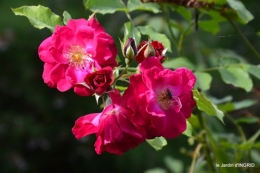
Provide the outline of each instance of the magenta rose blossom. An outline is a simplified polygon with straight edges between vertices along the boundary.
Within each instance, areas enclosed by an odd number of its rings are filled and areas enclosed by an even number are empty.
[[[48,38],[43,41],[39,47],[38,51],[40,59],[45,62],[43,76],[44,82],[51,87],[57,87],[58,90],[63,92],[68,90],[73,87],[76,93],[79,86],[78,84],[83,83],[86,75],[99,70],[105,67],[109,66],[112,68],[117,66],[116,58],[117,52],[116,46],[112,37],[105,32],[102,26],[98,23],[96,19],[92,18],[88,20],[82,19],[70,20],[66,26],[56,26],[54,33]],[[90,92],[81,93],[83,91],[79,89],[81,95],[88,95]]]
[[[165,61],[166,57],[164,56],[163,52],[165,49],[162,43],[161,43],[157,41],[152,41],[151,44],[152,48],[153,46],[154,52],[154,56],[156,56],[160,61],[161,62]],[[145,52],[146,47],[147,49],[147,43],[149,42],[145,41],[142,41],[140,45],[139,45],[137,49],[139,50],[137,51],[141,51],[137,54],[136,58],[137,62],[141,63],[143,61],[147,58],[148,58],[150,57],[146,57]]]
[[[101,95],[108,91],[110,89],[113,82],[114,81],[113,70],[111,67],[106,67],[104,68],[99,70],[92,73],[90,73],[85,76],[84,83],[83,85],[79,85],[75,90],[79,95],[91,95],[95,93],[99,95]]]
[[[150,139],[158,136],[162,136],[166,138],[172,138],[176,137],[185,131],[186,127],[186,119],[190,117],[192,109],[195,105],[195,101],[193,100],[192,89],[196,81],[195,75],[189,70],[185,68],[180,68],[173,71],[168,69],[164,69],[157,57],[150,57],[143,61],[140,66],[141,74],[136,74],[130,78],[130,86],[125,92],[123,97],[127,104],[134,112],[133,122],[145,128],[147,134],[146,138]]]
[[[97,139],[95,143],[95,149],[98,154],[100,154],[104,151],[120,155],[125,152],[132,148],[136,147],[137,145],[145,140],[145,133],[144,129],[131,122],[131,118],[133,114],[132,110],[128,108],[120,94],[117,90],[109,93],[112,103],[104,108],[104,109],[101,113],[97,113],[86,115],[81,117],[76,121],[75,126],[71,129],[76,138],[79,139],[87,135],[91,134],[96,133]]]

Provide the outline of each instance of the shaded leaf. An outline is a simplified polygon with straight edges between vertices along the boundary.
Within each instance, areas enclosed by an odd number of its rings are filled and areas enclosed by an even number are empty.
[[[88,0],[84,0],[84,5],[86,9],[88,9],[93,12],[97,10],[97,13],[105,14],[108,13],[114,13],[118,11],[127,11],[127,9],[123,3],[119,0]]]
[[[182,6],[176,5],[173,6],[176,11],[186,20],[189,22],[192,20],[192,14],[190,10],[189,9]]]
[[[175,159],[169,156],[166,156],[164,159],[165,164],[169,170],[173,173],[179,173],[183,172],[184,168],[184,165],[182,161],[180,160]]]
[[[244,100],[236,102],[230,102],[223,104],[217,106],[222,110],[226,112],[228,112],[241,109],[246,108],[247,108],[256,104],[257,104],[257,101],[255,100],[248,99]]]
[[[194,73],[197,79],[196,85],[202,90],[206,90],[210,89],[210,85],[212,81],[212,77],[211,76],[209,73],[201,72],[196,72]]]
[[[203,94],[196,90],[193,90],[193,97],[196,102],[198,109],[205,112],[207,114],[212,116],[216,116],[222,123],[224,123],[223,120],[224,115],[222,111],[218,109],[218,107],[205,97]]]
[[[158,151],[159,150],[160,150],[165,146],[167,145],[167,142],[165,138],[163,137],[156,137],[153,139],[148,139],[146,140],[148,144],[150,144],[154,149]]]
[[[254,18],[252,14],[247,10],[242,2],[237,0],[227,0],[228,3],[232,9],[236,10],[237,13],[242,22],[245,24],[252,20]]]
[[[63,24],[60,17],[52,12],[49,8],[40,5],[36,6],[24,6],[17,8],[11,10],[16,14],[14,15],[19,15],[27,17],[32,25],[36,28],[40,29],[47,28],[51,30],[52,31],[54,31],[55,26],[58,25],[63,25]]]
[[[234,85],[234,86],[242,88],[248,92],[251,91],[251,90],[253,86],[252,80],[247,72],[242,68],[238,66],[229,66],[227,67],[219,68],[219,71],[223,80],[225,83]]]
[[[154,168],[152,169],[147,170],[143,173],[167,173],[167,171],[165,169],[161,168]]]
[[[182,67],[185,67],[191,70],[195,70],[195,68],[196,68],[194,64],[190,62],[187,58],[182,57],[178,57],[178,58],[171,59],[164,62],[163,65],[166,68],[170,68],[174,69]]]
[[[160,6],[158,4],[152,3],[146,3],[145,5],[139,0],[129,0],[127,6],[128,10],[131,11],[140,10],[145,11],[149,11],[154,13],[158,13],[160,12],[159,8],[160,10]]]
[[[260,65],[255,65],[247,64],[243,64],[244,69],[252,75],[259,79],[260,79]]]
[[[213,20],[204,20],[202,21],[201,21],[198,23],[199,27],[205,31],[209,32],[215,35],[216,34],[218,33],[220,29],[219,24],[217,21]]]
[[[162,42],[162,44],[163,44],[165,48],[167,48],[168,51],[171,52],[171,45],[170,41],[165,34],[161,34],[155,31],[152,27],[148,26],[138,26],[140,27],[136,27],[140,30],[141,34],[146,35],[148,35],[152,40],[156,40],[160,42]]]
[[[254,117],[243,117],[236,120],[238,123],[245,123],[249,124],[258,122],[259,120],[259,118],[252,116]]]

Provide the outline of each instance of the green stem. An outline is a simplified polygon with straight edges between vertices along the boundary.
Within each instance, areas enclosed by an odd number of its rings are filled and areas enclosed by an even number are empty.
[[[168,5],[163,5],[163,12],[166,14],[164,15],[168,26],[169,32],[175,46],[177,47],[177,43],[178,41],[176,37],[174,35],[170,25],[170,17],[169,12],[167,6]],[[172,47],[173,49],[173,46]]]
[[[185,36],[186,36],[191,28],[194,24],[194,22],[193,22],[191,23],[190,23],[187,29],[181,34],[178,44],[178,48],[179,56],[182,56],[183,54],[183,44]]]
[[[213,161],[210,155],[210,150],[208,146],[209,146],[209,145],[205,139],[206,137],[206,135],[204,135],[205,137],[203,139],[204,147],[204,151],[206,155],[206,159],[209,166],[211,170],[211,172],[216,172],[213,162]],[[200,125],[203,130],[206,130],[206,128],[203,117],[202,117],[201,113],[198,113],[198,118]]]
[[[123,1],[124,0],[120,0],[120,2],[124,5],[127,10],[125,10],[125,13],[127,17],[131,23],[133,27],[135,26],[133,21],[131,17],[125,4]]]
[[[233,117],[232,117],[227,113],[225,114],[228,119],[234,124],[238,131],[241,136],[242,140],[242,142],[246,142],[247,140],[245,134],[243,130],[235,120]]]
[[[128,67],[128,70],[135,71],[138,69],[135,67]],[[122,67],[124,68],[120,67],[119,70],[124,70],[126,68]]]
[[[223,14],[223,15],[229,22],[233,27],[239,34],[241,36],[245,43],[249,48],[255,55],[260,61],[260,55],[249,41],[245,36],[235,24],[226,14]]]
[[[121,73],[121,74],[114,79],[114,83],[125,73],[127,72],[129,65],[127,64],[125,68]]]

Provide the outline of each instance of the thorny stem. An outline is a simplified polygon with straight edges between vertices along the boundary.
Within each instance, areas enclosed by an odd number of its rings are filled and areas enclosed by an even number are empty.
[[[203,145],[202,144],[198,144],[194,152],[193,158],[189,173],[193,173],[194,172],[195,164],[196,159],[199,154],[199,152],[201,148]]]
[[[260,55],[249,41],[245,36],[235,24],[226,14],[222,14],[229,22],[233,27],[239,34],[242,38],[251,51],[255,54],[255,55],[260,61]]]
[[[210,149],[207,147],[209,146],[206,140],[205,139],[206,135],[203,139],[204,149],[204,151],[206,155],[207,164],[208,163],[211,170],[211,172],[216,172],[215,167],[214,167],[212,159],[210,155]],[[202,116],[200,112],[198,115],[198,117],[201,128],[206,130],[206,128],[203,117]]]

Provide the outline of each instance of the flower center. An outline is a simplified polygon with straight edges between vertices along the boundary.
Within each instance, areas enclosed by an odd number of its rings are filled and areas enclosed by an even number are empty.
[[[164,89],[158,94],[156,98],[159,105],[162,109],[167,110],[171,107],[173,106],[176,111],[179,112],[182,106],[180,101],[178,97],[172,95],[172,91],[170,89],[166,88],[167,89]]]
[[[94,62],[92,58],[91,59],[91,54],[85,52],[84,48],[81,47],[81,46],[75,45],[77,46],[71,46],[68,52],[70,52],[66,54],[66,56],[69,60],[69,65],[73,66],[77,68],[83,68],[87,65],[88,65],[92,66]]]

